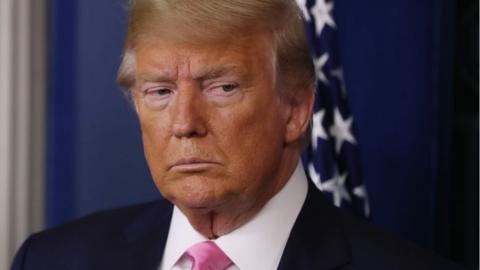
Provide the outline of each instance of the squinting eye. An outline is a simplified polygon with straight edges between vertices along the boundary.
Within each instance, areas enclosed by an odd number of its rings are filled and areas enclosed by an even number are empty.
[[[243,96],[244,92],[242,89],[241,84],[234,82],[224,81],[220,81],[206,87],[205,92],[208,100],[217,106],[226,106],[234,103],[239,101]]]
[[[229,84],[225,84],[227,85],[222,85],[222,90],[225,92],[230,92],[234,90],[235,90],[236,86],[237,85]]]
[[[173,91],[171,90],[166,88],[163,88],[159,89],[155,89],[147,92],[147,94],[157,95],[161,96],[170,94]]]

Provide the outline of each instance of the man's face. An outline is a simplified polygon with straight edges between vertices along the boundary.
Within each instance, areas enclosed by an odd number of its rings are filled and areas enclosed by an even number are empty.
[[[155,183],[163,196],[173,202],[184,211],[206,209],[210,210],[247,211],[264,203],[280,189],[289,177],[280,168],[283,164],[287,125],[290,108],[277,93],[276,78],[271,43],[266,36],[259,34],[227,43],[198,45],[168,42],[153,38],[142,40],[136,48],[136,86],[134,92],[135,103],[142,130],[145,155]]]

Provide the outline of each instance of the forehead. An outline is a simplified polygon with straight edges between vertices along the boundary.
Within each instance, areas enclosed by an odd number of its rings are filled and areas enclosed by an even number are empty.
[[[228,71],[235,72],[246,72],[254,67],[270,68],[274,68],[274,50],[272,44],[268,35],[260,33],[234,39],[208,42],[182,42],[162,39],[157,37],[144,38],[137,43],[136,50],[136,75],[137,79],[153,75],[172,76],[187,73],[193,76],[200,75],[195,73],[204,73],[207,69],[209,73],[220,73]]]

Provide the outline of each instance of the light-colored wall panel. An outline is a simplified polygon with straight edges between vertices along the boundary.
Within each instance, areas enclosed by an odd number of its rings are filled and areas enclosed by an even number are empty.
[[[45,1],[15,0],[0,0],[0,7],[0,259],[0,269],[8,269],[15,251],[29,234],[43,227],[44,160],[45,106],[45,76],[46,72],[45,57]]]

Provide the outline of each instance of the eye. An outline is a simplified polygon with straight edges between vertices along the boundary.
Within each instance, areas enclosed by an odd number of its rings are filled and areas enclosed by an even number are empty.
[[[242,87],[240,83],[228,81],[220,81],[207,86],[204,93],[205,93],[209,101],[218,106],[225,106],[239,101],[243,96],[244,92]]]
[[[143,94],[143,98],[144,102],[149,108],[157,110],[160,110],[166,107],[174,95],[175,90],[171,88],[159,86],[154,86],[144,90]]]
[[[226,85],[222,85],[221,87],[224,92],[230,92],[236,89],[237,86],[233,84],[224,84]]]
[[[212,95],[225,96],[230,96],[236,93],[239,86],[235,83],[217,83],[219,84],[214,84],[209,87],[207,91],[208,92]]]
[[[165,88],[158,88],[156,89],[151,89],[146,91],[146,95],[164,96],[172,93],[173,91],[171,89]]]

